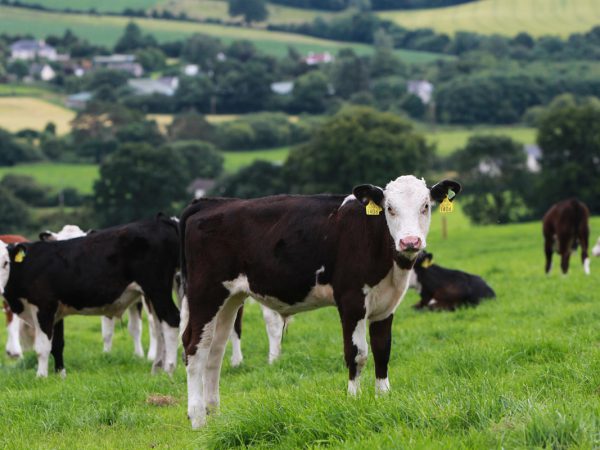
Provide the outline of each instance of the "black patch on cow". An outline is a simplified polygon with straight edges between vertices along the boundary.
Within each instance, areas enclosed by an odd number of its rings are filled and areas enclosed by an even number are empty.
[[[451,180],[443,180],[431,187],[430,192],[431,197],[434,201],[439,202],[443,201],[446,197],[450,189],[457,195],[461,192],[462,186],[458,182]]]
[[[384,197],[384,192],[382,188],[369,184],[365,184],[354,187],[353,194],[360,203],[365,206],[371,201],[380,206],[382,206]]]

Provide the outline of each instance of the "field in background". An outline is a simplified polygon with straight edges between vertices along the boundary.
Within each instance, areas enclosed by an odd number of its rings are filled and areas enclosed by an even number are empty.
[[[24,164],[11,167],[0,167],[0,178],[6,174],[14,174],[31,176],[41,184],[50,186],[57,189],[61,189],[71,187],[76,189],[85,194],[91,194],[94,182],[99,176],[99,170],[97,165],[89,164],[42,163],[36,163],[32,164]]]
[[[226,44],[236,40],[250,40],[262,51],[277,56],[287,55],[288,47],[292,46],[303,53],[329,51],[335,53],[341,48],[351,47],[358,53],[363,54],[373,52],[373,46],[340,42],[281,32],[273,32],[265,30],[186,22],[136,18],[135,22],[141,27],[143,32],[152,34],[160,41],[178,40],[195,33],[203,33],[220,38]],[[108,17],[78,14],[52,13],[12,7],[0,6],[0,31],[9,34],[21,34],[30,33],[41,39],[49,34],[62,35],[67,28],[94,43],[113,46],[122,33],[130,19],[125,17]],[[431,61],[445,56],[433,53],[401,50],[397,53],[408,63],[417,63]],[[30,26],[35,23],[35,27]]]
[[[57,128],[57,134],[64,134],[69,133],[71,128],[70,123],[75,116],[74,112],[64,107],[58,106],[38,98],[26,97],[0,97],[0,126],[5,129],[14,132],[27,128],[37,130],[43,130],[48,122],[53,122]]]
[[[428,245],[438,264],[481,274],[495,289],[499,297],[476,308],[452,313],[415,312],[410,306],[418,300],[412,290],[395,314],[390,374],[391,395],[375,399],[372,355],[362,377],[362,393],[355,399],[346,395],[347,372],[344,366],[339,314],[332,308],[297,315],[285,335],[281,360],[272,366],[267,365],[268,345],[258,305],[249,305],[244,316],[244,367],[231,369],[227,350],[221,381],[221,414],[209,417],[207,428],[193,433],[186,417],[186,376],[180,360],[173,380],[164,375],[150,376],[150,363],[133,357],[133,348],[125,323],[117,326],[113,353],[103,355],[99,317],[67,317],[65,357],[67,379],[52,375],[46,380],[35,379],[35,354],[16,364],[0,354],[0,448],[30,448],[33,441],[38,448],[118,448],[164,447],[179,448],[226,448],[250,446],[288,448],[325,446],[343,449],[380,448],[592,448],[600,445],[599,427],[600,405],[600,335],[597,293],[600,288],[600,261],[592,261],[592,276],[585,277],[575,257],[568,277],[543,275],[543,253],[539,223],[506,226],[470,227],[459,212],[449,216],[449,240],[440,240],[440,215],[434,215]],[[152,394],[170,395],[175,405],[158,407],[146,401]],[[600,233],[600,218],[592,219],[593,237]],[[5,328],[0,326],[0,343],[4,344]]]
[[[393,21],[408,28],[431,28],[437,31],[452,34],[458,31],[470,31],[485,34],[497,34],[513,36],[523,31],[535,36],[546,35],[558,35],[565,37],[571,33],[588,31],[600,23],[600,3],[596,0],[481,0],[451,7],[410,11],[389,11],[377,13],[382,17]]]

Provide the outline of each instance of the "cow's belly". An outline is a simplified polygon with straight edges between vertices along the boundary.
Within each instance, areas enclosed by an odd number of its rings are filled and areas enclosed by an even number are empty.
[[[70,305],[60,302],[56,316],[56,320],[59,320],[64,317],[70,315],[101,315],[109,317],[121,317],[124,312],[133,304],[140,299],[140,297],[143,293],[141,287],[136,283],[131,283],[117,299],[111,303],[103,305],[91,307],[76,308]]]
[[[305,298],[299,302],[289,303],[275,297],[254,292],[250,288],[247,276],[241,273],[236,279],[222,283],[229,291],[231,296],[244,294],[253,298],[262,304],[284,316],[289,316],[297,313],[316,309],[327,306],[334,306],[335,302],[333,292],[333,288],[328,284],[318,284],[314,285]]]
[[[410,271],[400,269],[395,263],[387,275],[378,284],[372,286],[365,285],[362,289],[365,294],[365,303],[367,314],[367,319],[373,322],[383,320],[393,314],[405,295],[408,288],[408,284]]]

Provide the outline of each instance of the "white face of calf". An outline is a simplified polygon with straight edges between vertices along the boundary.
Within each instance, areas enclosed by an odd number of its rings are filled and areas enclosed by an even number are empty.
[[[0,294],[3,294],[10,275],[10,257],[6,243],[0,241]]]
[[[65,225],[62,230],[56,233],[49,231],[42,232],[39,236],[40,240],[47,241],[58,241],[67,240],[79,237],[86,236],[87,233],[85,232],[79,227],[75,225]]]
[[[426,239],[429,229],[431,218],[431,206],[434,201],[440,202],[445,198],[451,188],[456,195],[461,190],[461,186],[453,181],[445,180],[437,184],[430,190],[426,185],[425,181],[411,175],[400,177],[388,183],[385,189],[370,185],[357,186],[354,190],[354,196],[365,205],[372,201],[381,207],[384,211],[389,231],[394,243],[394,247],[397,253],[408,259],[413,260],[421,249],[426,248]]]
[[[595,245],[592,250],[592,255],[597,257],[600,256],[600,239],[599,237]]]

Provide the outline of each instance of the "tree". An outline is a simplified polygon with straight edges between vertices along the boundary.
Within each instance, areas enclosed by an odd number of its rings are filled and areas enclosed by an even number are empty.
[[[213,139],[214,129],[213,125],[210,124],[203,115],[193,112],[177,114],[167,128],[167,132],[168,136],[171,141],[184,140],[193,140],[210,141]]]
[[[374,37],[375,53],[371,62],[371,76],[374,78],[397,75],[403,75],[406,71],[406,67],[394,52],[394,44],[392,36],[383,29],[376,30]]]
[[[196,178],[216,178],[222,173],[223,169],[224,157],[212,144],[200,141],[179,141],[169,144],[170,149],[176,154],[182,158],[185,164],[185,178],[188,183],[192,181]]]
[[[145,48],[136,51],[136,56],[137,60],[142,66],[146,71],[154,71],[162,69],[166,66],[166,57],[162,50],[158,48]]]
[[[156,47],[157,43],[153,36],[149,35],[143,35],[139,26],[134,22],[129,22],[126,27],[123,34],[116,43],[114,49],[115,52],[120,53],[130,52],[147,47]]]
[[[27,204],[15,197],[10,191],[3,187],[0,187],[0,230],[4,233],[21,233],[31,224],[31,217]]]
[[[160,211],[170,215],[178,212],[178,203],[186,199],[186,178],[181,176],[186,170],[184,162],[180,155],[167,147],[157,148],[141,143],[121,145],[100,167],[100,179],[94,183],[94,207],[101,227],[137,220],[154,215]]]
[[[258,61],[249,61],[239,68],[241,70],[231,70],[218,79],[217,95],[218,99],[217,108],[218,112],[223,113],[242,113],[262,110],[272,95],[270,85],[273,78],[272,74],[264,64]]]
[[[294,112],[321,113],[325,111],[329,94],[329,85],[327,76],[322,71],[312,71],[297,78],[295,82],[292,94],[292,100],[289,108]]]
[[[8,174],[1,179],[0,186],[1,187],[9,191],[17,198],[27,204],[37,207],[42,207],[55,206],[57,202],[56,197],[52,198],[48,193],[50,189],[46,186],[40,185],[32,176]]]
[[[266,161],[257,160],[250,165],[241,169],[236,173],[225,177],[219,180],[212,193],[219,196],[241,198],[253,198],[284,193],[287,191],[287,186],[283,179],[282,167]]]
[[[182,77],[174,96],[175,108],[179,111],[190,110],[190,109],[205,113],[211,112],[211,100],[215,91],[212,81],[206,77]]]
[[[333,65],[332,70],[332,78],[335,94],[344,98],[348,98],[357,92],[368,90],[369,84],[369,76],[367,64],[351,50],[341,50],[337,59]]]
[[[233,17],[238,16],[243,16],[246,23],[259,22],[266,20],[268,16],[268,12],[265,0],[229,0],[229,10],[228,8],[229,15]]]
[[[540,190],[538,194],[538,202],[540,210],[544,211],[553,203],[559,200],[575,196],[586,203],[594,213],[600,212],[600,185],[598,181],[600,174],[600,107],[597,102],[588,101],[579,105],[564,103],[563,105],[551,108],[539,118],[537,141],[542,150]]]
[[[526,167],[526,156],[522,145],[509,137],[489,135],[477,135],[469,138],[466,146],[453,155],[454,160],[462,182],[468,187],[461,202],[465,212],[473,222],[480,224],[507,223],[525,219],[530,215],[530,211],[526,206],[526,201],[523,194],[531,180],[532,174],[528,173]]]
[[[38,160],[42,158],[41,153],[27,143],[23,143],[16,139],[8,132],[0,128],[0,166],[12,166],[18,163]]]
[[[293,150],[287,160],[284,167],[286,179],[291,185],[292,192],[305,193],[331,192],[336,193],[350,192],[353,186],[362,183],[376,184],[381,186],[403,174],[425,175],[434,158],[433,150],[426,142],[424,136],[414,130],[411,122],[389,113],[383,113],[367,107],[349,107],[343,109],[324,123],[309,142]]]
[[[186,40],[183,46],[181,56],[185,61],[199,65],[205,69],[209,69],[213,67],[217,58],[218,53],[222,51],[223,47],[220,40],[211,36],[200,34],[194,34]]]

